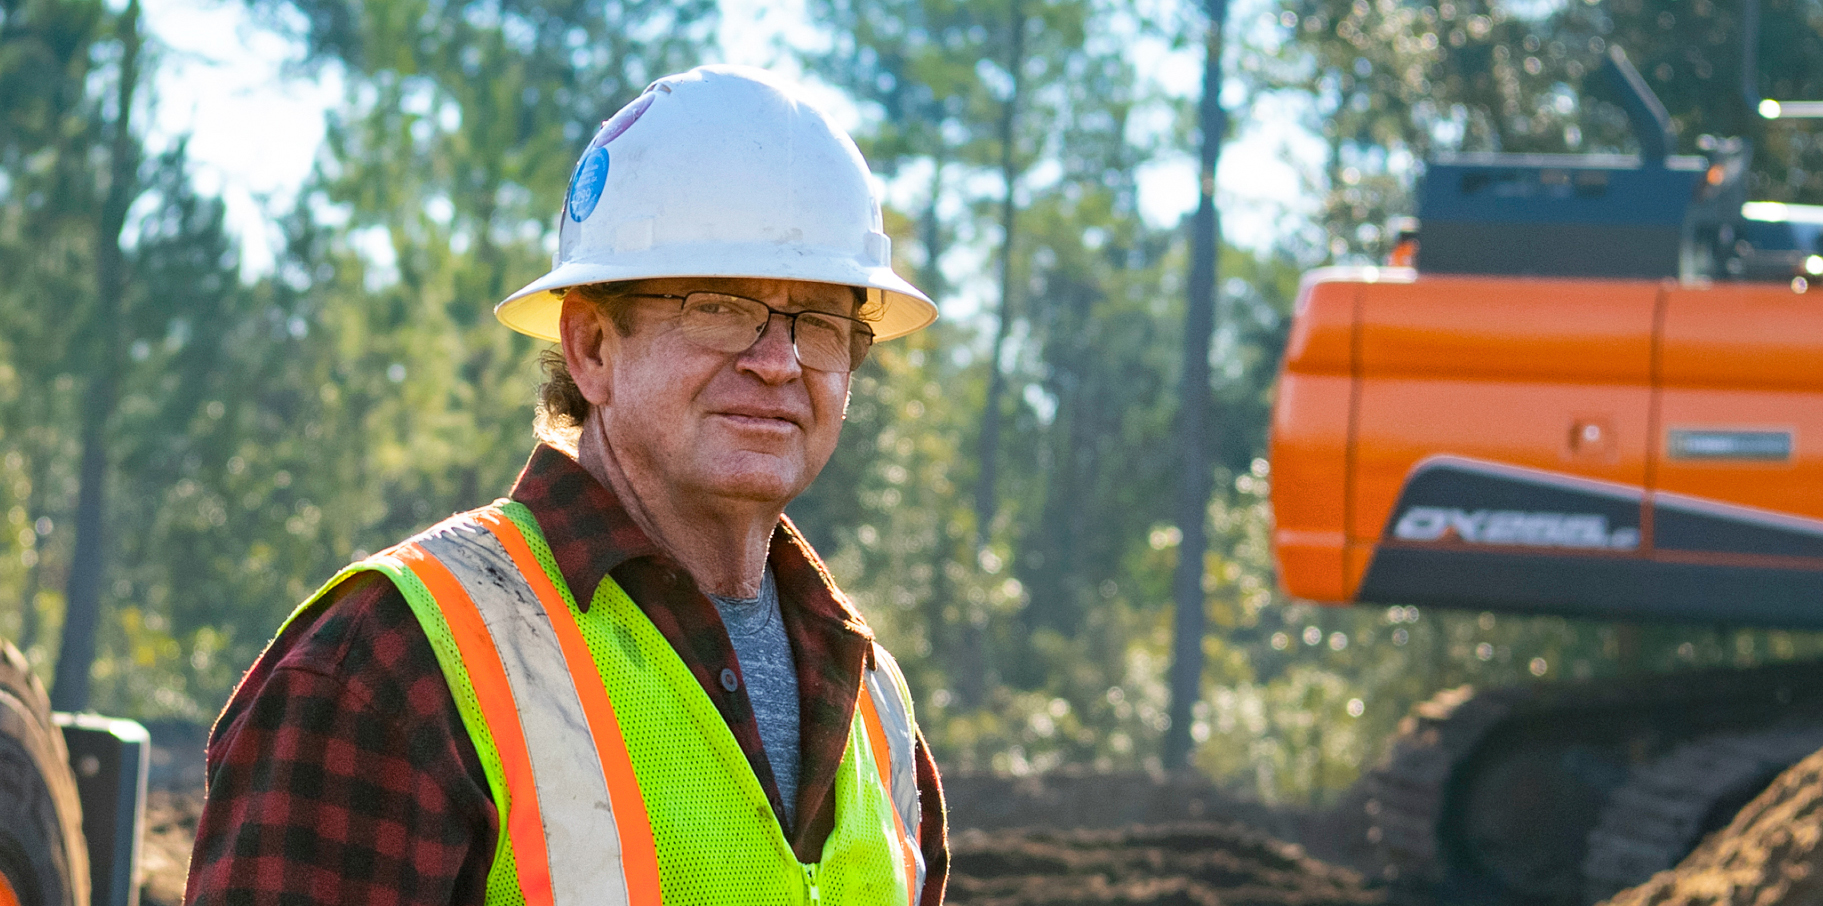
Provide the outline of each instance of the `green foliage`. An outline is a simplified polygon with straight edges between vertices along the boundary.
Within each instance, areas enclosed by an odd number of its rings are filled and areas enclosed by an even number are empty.
[[[1742,89],[1744,46],[1739,4],[1630,1],[1527,4],[1475,0],[1298,0],[1270,12],[1261,26],[1271,36],[1245,52],[1241,75],[1255,90],[1287,92],[1309,100],[1311,126],[1327,139],[1328,155],[1313,188],[1325,198],[1318,230],[1309,235],[1317,257],[1379,256],[1391,239],[1381,229],[1392,215],[1411,214],[1414,165],[1437,151],[1634,152],[1638,143],[1599,64],[1608,47],[1621,47],[1668,109],[1677,135],[1674,153],[1697,154],[1701,135],[1745,137],[1756,146],[1749,192],[1755,198],[1808,203],[1823,201],[1823,152],[1813,127],[1761,120]],[[1823,97],[1823,73],[1799,61],[1823,59],[1823,5],[1811,0],[1779,0],[1763,4],[1755,92],[1788,99]]]
[[[811,11],[832,40],[805,63],[855,98],[865,122],[858,140],[905,207],[885,211],[901,270],[944,299],[998,300],[1005,263],[1008,339],[994,358],[995,323],[959,317],[878,348],[855,377],[845,439],[823,475],[789,510],[908,670],[928,738],[946,766],[1024,772],[1078,764],[1111,771],[1157,765],[1166,719],[1177,451],[1173,448],[1188,231],[1147,225],[1138,215],[1137,172],[1162,153],[1188,150],[1190,109],[1142,78],[1130,40],[1199,44],[1195,15],[1117,0],[816,0]],[[287,611],[344,563],[506,489],[528,449],[537,345],[497,326],[488,307],[546,266],[550,213],[592,128],[656,76],[697,62],[716,20],[709,0],[257,2],[253,8],[296,26],[314,65],[339,67],[347,84],[314,175],[283,222],[286,241],[273,274],[243,284],[220,202],[197,193],[182,145],[143,161],[125,243],[132,288],[121,301],[121,400],[111,419],[110,527],[95,707],[138,716],[207,720]],[[1218,490],[1208,513],[1206,675],[1191,729],[1197,768],[1270,801],[1322,803],[1354,781],[1413,704],[1441,689],[1823,655],[1817,635],[1605,624],[1413,609],[1329,609],[1282,598],[1270,558],[1266,418],[1301,267],[1321,259],[1376,257],[1386,217],[1409,212],[1417,161],[1437,150],[1629,151],[1625,118],[1587,78],[1599,46],[1624,45],[1670,108],[1685,152],[1702,132],[1746,134],[1759,144],[1757,196],[1823,201],[1815,130],[1743,117],[1733,7],[1640,0],[1514,5],[1483,0],[1298,0],[1230,29],[1231,77],[1248,90],[1238,121],[1265,92],[1296,99],[1327,149],[1311,184],[1323,202],[1313,221],[1269,253],[1222,249],[1213,375]],[[22,638],[43,670],[60,632],[76,495],[79,407],[97,363],[82,329],[95,305],[96,220],[109,187],[97,168],[118,61],[108,7],[83,0],[0,0],[0,341],[0,633]],[[1816,0],[1764,0],[1763,94],[1821,98]],[[990,374],[1004,380],[996,519],[982,533],[975,494]]]
[[[119,305],[120,403],[109,419],[109,543],[94,707],[141,716],[207,720],[287,611],[342,565],[454,510],[481,504],[507,487],[529,447],[536,344],[497,327],[488,308],[548,261],[548,212],[567,179],[577,144],[652,77],[684,66],[714,26],[710,3],[442,4],[402,2],[297,7],[314,64],[340,63],[348,87],[313,179],[285,224],[289,243],[272,278],[243,286],[219,201],[195,194],[181,146],[140,168],[133,216],[122,236],[131,288]],[[107,81],[120,75],[101,3],[8,4],[0,38],[0,259],[13,279],[0,290],[0,321],[8,326],[0,376],[0,485],[7,492],[0,593],[25,605],[7,610],[0,631],[21,638],[39,665],[55,650],[75,491],[76,414],[104,356],[80,330],[96,296],[94,222],[108,186],[90,164],[108,132]]]

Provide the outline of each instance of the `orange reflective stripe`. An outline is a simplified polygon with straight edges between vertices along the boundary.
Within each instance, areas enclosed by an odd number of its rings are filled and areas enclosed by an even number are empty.
[[[621,846],[622,871],[633,906],[659,906],[661,894],[655,842],[639,785],[615,713],[587,645],[563,595],[555,587],[515,524],[502,512],[490,508],[475,514],[476,521],[495,535],[536,595],[547,613],[568,666],[602,766]]]
[[[419,578],[437,602],[471,679],[475,694],[498,753],[510,803],[496,803],[497,811],[505,816],[502,831],[511,837],[520,889],[528,906],[550,906],[554,901],[543,827],[527,746],[504,666],[477,608],[460,583],[442,563],[412,542],[395,547],[390,553]]]
[[[917,861],[904,822],[892,800],[892,786],[890,752],[883,724],[878,714],[871,694],[863,682],[859,695],[858,705],[869,740],[882,788],[888,799],[888,807],[894,817],[896,835],[906,876],[908,902],[915,905],[920,893],[916,884]]]
[[[0,874],[0,906],[22,906],[9,880],[4,874]]]

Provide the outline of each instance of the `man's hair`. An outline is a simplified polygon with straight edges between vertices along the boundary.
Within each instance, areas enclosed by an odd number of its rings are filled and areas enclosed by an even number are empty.
[[[538,361],[547,378],[540,388],[534,426],[535,433],[540,440],[573,453],[590,406],[567,369],[567,364],[560,344],[541,351]],[[617,332],[623,337],[630,336],[634,327],[633,310],[626,302],[626,292],[633,285],[630,281],[578,285],[568,290],[610,317]]]
[[[539,363],[547,378],[540,388],[534,425],[535,434],[542,441],[574,453],[582,426],[591,408],[570,374],[560,345],[545,349],[539,356]],[[626,337],[632,334],[635,324],[632,307],[625,303],[634,281],[621,281],[574,286],[565,291],[575,293],[583,300],[609,316],[619,336]],[[869,321],[877,320],[882,303],[870,301],[864,289],[855,286],[856,317]]]

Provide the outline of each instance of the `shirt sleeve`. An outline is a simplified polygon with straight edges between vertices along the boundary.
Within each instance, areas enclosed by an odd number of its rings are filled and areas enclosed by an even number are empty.
[[[949,871],[949,854],[946,811],[942,788],[936,767],[921,731],[917,731],[915,754],[920,813],[920,844],[926,867],[926,875],[919,902],[921,906],[940,906],[943,900]]]
[[[497,817],[459,715],[421,629],[396,591],[382,581],[337,603],[296,639],[277,639],[234,696],[208,749],[209,785],[184,900],[191,904],[481,904],[498,828]]]

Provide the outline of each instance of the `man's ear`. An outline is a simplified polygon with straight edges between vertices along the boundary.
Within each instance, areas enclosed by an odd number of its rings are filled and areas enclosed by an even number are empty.
[[[570,375],[583,397],[596,407],[611,403],[611,357],[618,337],[607,316],[598,306],[571,289],[564,296],[560,317],[559,332],[563,355]]]

